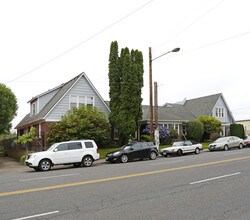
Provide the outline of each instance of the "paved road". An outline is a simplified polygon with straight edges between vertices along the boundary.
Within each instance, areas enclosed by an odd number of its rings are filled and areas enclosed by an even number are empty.
[[[35,172],[31,169],[24,167],[21,172],[13,170],[7,173],[2,173],[0,181],[0,212],[1,220],[18,219],[26,219],[33,216],[31,219],[125,219],[183,219],[188,220],[237,219],[250,219],[250,192],[249,188],[250,176],[250,149],[202,153],[198,155],[187,155],[182,157],[160,158],[154,161],[148,160],[123,164],[106,164],[103,160],[89,168],[60,167],[48,172]]]

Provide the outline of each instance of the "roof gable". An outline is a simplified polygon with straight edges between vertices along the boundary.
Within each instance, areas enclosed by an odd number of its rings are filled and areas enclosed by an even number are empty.
[[[211,113],[218,100],[222,95],[221,93],[217,94],[198,98],[187,100],[186,101],[184,104],[185,108],[186,108],[194,114],[197,118],[204,115],[210,116]]]

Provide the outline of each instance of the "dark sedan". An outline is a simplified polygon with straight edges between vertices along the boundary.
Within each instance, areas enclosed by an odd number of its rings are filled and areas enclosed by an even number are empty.
[[[134,142],[130,144],[128,144],[126,145],[119,149],[119,150],[111,152],[106,155],[106,161],[112,162],[116,162],[118,161],[124,163],[128,162],[129,160],[140,159],[148,158],[152,160],[155,160],[158,154],[158,152],[156,146],[151,142]]]

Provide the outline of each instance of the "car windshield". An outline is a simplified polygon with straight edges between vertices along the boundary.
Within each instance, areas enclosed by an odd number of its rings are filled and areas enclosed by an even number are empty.
[[[131,144],[127,144],[123,146],[119,149],[123,150],[122,149],[126,150],[131,149],[129,148],[133,145]]]
[[[52,151],[52,150],[55,146],[56,145],[58,144],[54,144],[46,151]]]
[[[222,137],[224,138],[220,138],[215,141],[215,143],[218,143],[228,141],[229,138],[227,137]]]
[[[183,146],[183,142],[182,141],[180,142],[174,142],[172,146]]]

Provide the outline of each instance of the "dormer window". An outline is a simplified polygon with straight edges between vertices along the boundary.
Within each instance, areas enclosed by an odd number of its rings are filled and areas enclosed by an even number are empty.
[[[31,114],[32,116],[36,114],[36,103],[32,103],[31,108]]]

